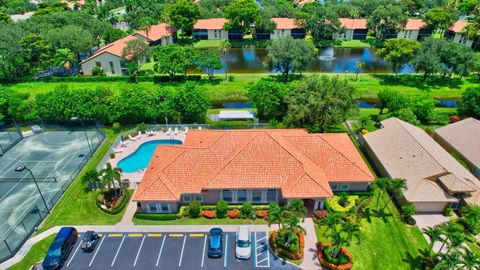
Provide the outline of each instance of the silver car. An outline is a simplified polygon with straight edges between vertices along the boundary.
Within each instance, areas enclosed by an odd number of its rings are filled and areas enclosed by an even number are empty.
[[[249,228],[245,226],[242,226],[237,229],[235,246],[236,246],[235,252],[236,254],[237,259],[246,260],[250,259],[251,253],[251,234]]]

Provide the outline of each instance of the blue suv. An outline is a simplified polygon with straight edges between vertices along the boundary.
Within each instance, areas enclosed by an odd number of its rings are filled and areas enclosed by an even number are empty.
[[[78,237],[78,233],[76,229],[72,227],[62,227],[52,243],[51,244],[43,261],[42,265],[43,269],[57,269],[61,268],[67,259],[70,253],[73,248]]]
[[[218,258],[222,257],[223,247],[223,233],[222,229],[218,228],[213,228],[210,230],[209,237],[208,256],[212,258]]]

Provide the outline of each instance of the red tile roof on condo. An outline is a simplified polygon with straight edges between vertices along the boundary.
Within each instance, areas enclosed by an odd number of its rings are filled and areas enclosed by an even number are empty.
[[[84,63],[96,57],[101,54],[105,53],[109,53],[116,56],[121,57],[122,57],[122,53],[124,48],[128,42],[132,40],[137,39],[134,35],[129,35],[121,39],[115,41],[107,45],[96,51],[93,55],[86,59],[81,62],[80,64]]]
[[[425,27],[426,25],[426,24],[422,19],[418,19],[410,18],[410,20],[409,18],[405,27],[405,30],[420,30],[420,29]]]
[[[272,21],[276,23],[276,29],[287,29],[292,30],[290,29],[301,28],[296,24],[295,19],[285,18],[272,18]]]
[[[451,30],[455,32],[455,33],[459,33],[463,31],[464,27],[469,24],[467,21],[458,21],[454,23],[454,25],[449,29]]]
[[[308,134],[304,129],[292,129],[290,130],[272,130],[200,131],[196,130],[190,131],[183,146],[158,146],[150,162],[134,197],[134,201],[180,201],[181,194],[198,193],[210,189],[230,189],[279,188],[284,198],[321,198],[333,196],[328,182],[373,182],[373,176],[348,136],[344,133],[328,134]]]
[[[341,18],[339,19],[343,27],[344,27],[347,29],[353,30],[354,29],[367,29],[367,20],[365,19],[357,19],[345,18]]]
[[[151,26],[149,30],[148,29],[148,34],[147,36],[147,31],[143,30],[137,32],[133,35],[139,35],[144,37],[152,41],[156,41],[165,37],[170,36],[176,32],[175,28],[165,23],[161,23],[156,25]]]
[[[215,30],[219,30],[224,29],[224,25],[228,20],[224,18],[212,18],[210,19],[201,19],[197,20],[196,24],[194,25],[194,29],[200,29]]]

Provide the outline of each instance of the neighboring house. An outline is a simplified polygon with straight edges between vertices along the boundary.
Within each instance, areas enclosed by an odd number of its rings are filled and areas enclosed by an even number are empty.
[[[367,36],[368,31],[367,24],[367,20],[365,19],[356,19],[344,18],[340,18],[341,26],[346,30],[341,34],[335,34],[333,38],[333,39],[350,40],[365,40]]]
[[[180,205],[184,205],[194,200],[207,204],[213,204],[222,199],[231,204],[241,204],[248,201],[256,204],[274,202],[286,203],[293,199],[303,199],[310,213],[315,209],[322,208],[325,199],[332,196],[334,191],[365,191],[374,179],[371,172],[347,134],[343,133],[326,134],[310,134],[305,130],[301,129],[253,130],[193,130],[189,132],[183,145],[175,146],[158,146],[132,200],[140,203],[142,211],[149,213],[176,213]]]
[[[202,40],[214,40],[229,39],[229,31],[224,29],[224,25],[228,20],[224,18],[212,18],[210,19],[199,19],[194,26],[193,34],[195,39]]]
[[[381,122],[381,129],[365,135],[359,140],[378,171],[383,177],[400,178],[406,180],[407,188],[403,191],[403,195],[398,198],[401,203],[409,202],[415,205],[418,213],[426,213],[430,212],[441,213],[447,205],[456,210],[462,202],[480,205],[480,185],[478,179],[460,164],[430,136],[426,132],[419,128],[396,118],[390,118]]]
[[[11,19],[15,22],[23,21],[28,19],[32,16],[34,12],[32,10],[31,12],[27,12],[23,14],[16,14],[10,15]]]
[[[148,31],[144,30],[138,31],[132,35],[136,37],[144,40],[152,46],[162,45],[163,46],[173,43],[177,41],[177,30],[173,27],[165,23],[159,23],[161,24],[154,25],[149,28]]]
[[[408,19],[407,23],[404,29],[400,31],[397,35],[397,38],[403,38],[413,40],[421,40],[426,37],[428,37],[432,35],[432,31],[431,30],[426,28],[426,23],[421,19],[409,18],[411,19]]]
[[[441,144],[448,152],[455,152],[460,155],[462,159],[467,163],[475,176],[480,179],[480,121],[473,118],[468,118],[463,120],[437,129],[434,137],[440,145]]]
[[[84,75],[92,75],[92,68],[97,67],[102,68],[105,74],[111,76],[115,76],[128,75],[128,70],[125,62],[122,58],[122,53],[124,48],[128,42],[137,38],[132,35],[126,37],[111,43],[103,47],[97,51],[91,56],[80,63]]]
[[[474,49],[472,50],[479,51],[480,49],[480,38],[477,37],[476,39],[472,40],[468,39],[463,32],[465,26],[469,24],[468,22],[464,21],[457,21],[449,30],[445,31],[444,36],[447,38],[452,40],[457,43],[463,44],[468,47]]]
[[[272,19],[276,24],[276,29],[271,33],[269,33],[269,35],[268,39],[273,39],[271,40],[282,38],[288,36],[290,36],[295,39],[304,39],[306,34],[304,29],[299,26],[295,21],[295,19],[285,18],[272,18]]]

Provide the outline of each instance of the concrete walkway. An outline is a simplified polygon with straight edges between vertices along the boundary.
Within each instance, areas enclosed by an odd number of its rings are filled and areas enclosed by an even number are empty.
[[[312,270],[323,269],[319,262],[317,258],[317,247],[316,249],[317,238],[315,232],[314,223],[311,217],[306,218],[302,226],[306,230],[305,241],[304,259],[300,267],[303,269],[308,270]]]

